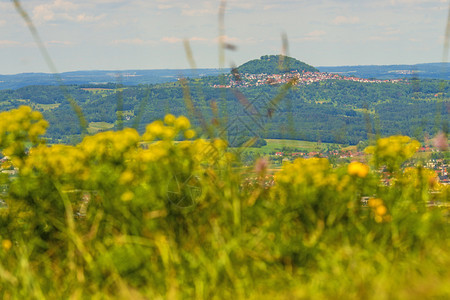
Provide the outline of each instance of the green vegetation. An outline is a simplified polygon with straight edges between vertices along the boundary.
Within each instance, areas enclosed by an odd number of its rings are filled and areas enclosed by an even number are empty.
[[[48,125],[39,113],[23,107],[0,114],[0,150],[11,159],[2,162],[19,168],[16,178],[2,177],[4,203],[0,209],[0,298],[5,299],[222,299],[226,298],[247,299],[331,299],[393,299],[430,298],[445,299],[450,297],[450,274],[449,187],[438,184],[434,171],[419,166],[402,168],[421,144],[405,136],[396,136],[379,140],[366,150],[373,156],[370,165],[354,162],[333,168],[325,158],[299,159],[287,164],[268,182],[268,163],[260,159],[251,168],[244,168],[222,139],[195,139],[188,118],[170,115],[147,126],[141,136],[135,129],[103,132],[85,138],[76,145],[45,145],[40,137]],[[184,136],[184,141],[174,142],[174,137]],[[379,172],[381,166],[390,173]],[[389,179],[390,185],[381,184]],[[29,142],[33,147],[26,151]]]
[[[222,122],[220,127],[228,129],[228,139],[232,145],[239,142],[239,137],[251,137],[255,136],[272,139],[291,139],[356,145],[359,141],[363,141],[375,135],[386,136],[397,134],[412,136],[422,141],[426,135],[431,136],[449,126],[448,109],[449,101],[447,97],[449,86],[448,81],[422,80],[418,84],[400,83],[366,83],[337,80],[330,80],[292,87],[276,105],[271,102],[285,87],[266,85],[242,88],[238,94],[235,89],[211,88],[211,84],[220,79],[208,77],[201,79],[187,81],[192,101],[192,107],[186,104],[181,83],[176,83],[130,87],[123,89],[102,89],[95,92],[88,90],[97,86],[66,86],[67,90],[81,108],[88,122],[104,122],[114,124],[117,120],[117,111],[122,111],[123,124],[127,127],[136,127],[142,133],[147,123],[164,117],[167,113],[189,116],[200,135],[207,135],[208,129],[201,125],[215,123],[215,113]],[[42,112],[51,125],[46,134],[47,138],[57,141],[65,140],[69,136],[76,136],[80,139],[81,130],[78,118],[57,87],[45,86],[33,86],[21,89],[0,91],[0,110],[4,111],[18,107],[24,104],[31,105]],[[246,107],[242,101],[247,101],[253,108]],[[229,123],[224,124],[226,116]],[[122,101],[122,107],[117,106]]]
[[[30,105],[32,106],[31,107],[36,110],[41,111],[49,111],[55,109],[60,106],[60,103],[50,104],[40,104],[34,103]]]

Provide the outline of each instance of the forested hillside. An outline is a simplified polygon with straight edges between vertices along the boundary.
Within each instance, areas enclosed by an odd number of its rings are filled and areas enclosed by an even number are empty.
[[[0,109],[4,111],[25,104],[43,112],[46,119],[51,123],[46,137],[57,140],[69,141],[67,137],[81,134],[81,130],[79,120],[65,97],[71,96],[81,108],[87,121],[93,126],[101,122],[107,127],[136,126],[141,132],[147,123],[163,117],[167,113],[189,116],[197,128],[202,124],[217,124],[213,129],[218,133],[226,129],[229,137],[242,136],[259,136],[265,138],[283,138],[355,144],[368,138],[369,133],[384,135],[403,134],[423,139],[424,135],[431,134],[448,125],[449,102],[445,96],[448,92],[448,81],[430,80],[412,81],[400,83],[366,83],[337,80],[328,80],[286,89],[285,85],[266,85],[236,89],[223,89],[210,87],[210,79],[206,78],[187,81],[193,107],[186,103],[186,96],[180,82],[157,85],[145,85],[130,87],[112,84],[101,87],[85,85],[81,86],[74,85],[63,88],[55,86],[30,86],[15,90],[5,90],[0,92]],[[214,118],[221,121],[215,123]]]
[[[303,62],[297,60],[291,57],[280,55],[265,55],[258,59],[252,60],[243,64],[237,68],[238,72],[245,74],[245,73],[256,74],[264,73],[269,74],[282,74],[283,72],[296,71],[303,72],[301,71],[310,72],[318,72],[317,69]]]

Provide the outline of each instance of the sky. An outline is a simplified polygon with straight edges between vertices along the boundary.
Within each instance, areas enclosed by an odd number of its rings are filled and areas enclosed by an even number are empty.
[[[186,0],[23,0],[21,4],[32,20],[58,71],[98,70],[165,69],[184,69],[192,66],[187,57],[184,40],[189,42],[195,66],[201,68],[214,68],[236,66],[263,55],[283,53],[314,66],[414,64],[419,63],[438,62],[443,60],[445,31],[449,9],[449,0],[228,0],[225,4],[223,30],[219,30],[219,8],[222,1]],[[28,72],[51,72],[28,28],[10,0],[0,0],[0,74],[14,74]],[[233,46],[224,50],[224,60],[220,60],[219,40]],[[287,43],[288,47],[283,47],[283,35]]]

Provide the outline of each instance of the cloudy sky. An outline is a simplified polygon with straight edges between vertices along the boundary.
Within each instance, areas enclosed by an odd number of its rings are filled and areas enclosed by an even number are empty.
[[[237,49],[225,51],[225,66],[238,65],[265,54],[278,54],[282,52],[282,35],[287,37],[289,55],[314,66],[363,65],[378,64],[410,64],[442,61],[445,30],[449,6],[449,0],[227,0],[226,4],[223,38],[227,44],[233,44]],[[197,67],[216,68],[220,66],[218,44],[220,34],[218,15],[221,0],[27,0],[21,3],[31,18],[59,71],[90,70],[102,70],[190,68],[182,40],[189,40]],[[19,15],[10,0],[0,0],[0,74],[10,74],[26,72],[50,72],[24,21]]]

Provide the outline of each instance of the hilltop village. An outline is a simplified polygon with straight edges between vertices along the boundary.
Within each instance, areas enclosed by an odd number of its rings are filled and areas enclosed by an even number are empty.
[[[226,80],[226,84],[211,84],[212,87],[217,88],[234,88],[238,87],[242,88],[249,87],[267,85],[274,85],[285,84],[293,81],[298,85],[307,85],[316,82],[328,80],[341,80],[365,83],[392,83],[407,82],[403,79],[394,79],[388,80],[372,79],[360,78],[351,76],[347,76],[331,73],[303,71],[294,70],[283,74],[268,74],[264,73],[258,74],[250,74],[248,73],[240,74],[236,72],[225,76]]]

